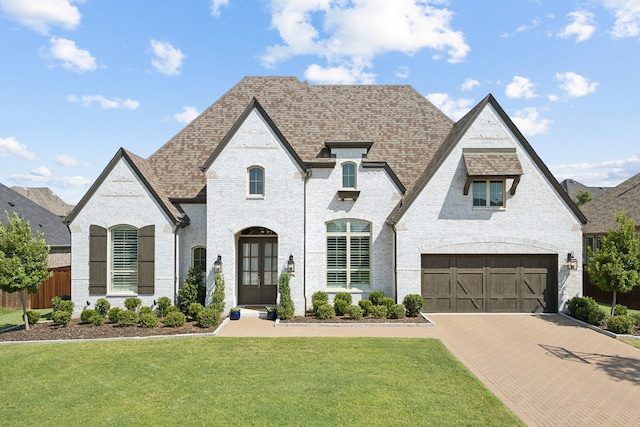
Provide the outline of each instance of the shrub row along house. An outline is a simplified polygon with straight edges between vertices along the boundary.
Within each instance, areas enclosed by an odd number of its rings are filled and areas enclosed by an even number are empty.
[[[581,254],[581,226],[586,220],[491,94],[455,123],[410,86],[390,85],[350,86],[312,85],[292,77],[245,77],[146,160],[121,148],[68,218],[72,237],[72,298],[78,308],[106,296],[116,305],[134,294],[150,305],[162,295],[174,298],[191,265],[204,266],[208,300],[212,292],[216,260],[226,280],[226,306],[276,304],[278,275],[291,269],[291,293],[298,315],[311,308],[311,296],[315,291],[350,292],[356,302],[377,289],[401,302],[406,294],[423,294],[426,311],[477,312],[554,312],[565,307],[566,300],[581,293],[582,269],[569,269],[568,254]]]

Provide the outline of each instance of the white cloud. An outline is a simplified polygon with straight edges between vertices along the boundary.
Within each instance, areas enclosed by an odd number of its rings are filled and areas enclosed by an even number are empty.
[[[186,57],[181,50],[174,47],[169,42],[162,42],[152,39],[150,42],[153,53],[155,57],[152,60],[152,64],[157,71],[163,74],[170,76],[179,75],[180,71],[179,70],[183,63],[184,58]]]
[[[53,186],[68,187],[85,187],[92,183],[92,181],[86,178],[80,176],[64,177],[59,177],[45,176],[33,173],[29,174],[16,174],[10,175],[11,179],[17,182],[24,183],[35,183],[53,187]]]
[[[558,37],[565,38],[576,36],[576,43],[585,41],[591,38],[596,28],[593,24],[594,18],[594,14],[587,11],[574,11],[566,15],[574,20],[561,31],[558,35]]]
[[[138,108],[140,104],[140,102],[129,99],[124,100],[117,98],[110,100],[100,95],[85,95],[80,98],[74,95],[70,95],[67,99],[71,102],[78,103],[86,107],[95,102],[99,104],[104,109],[123,109],[134,110]]]
[[[462,92],[463,91],[469,91],[473,89],[475,87],[480,85],[479,81],[475,80],[476,79],[466,78],[461,87]]]
[[[184,106],[182,112],[173,114],[173,120],[182,123],[186,124],[190,122],[197,117],[200,113],[195,107],[191,106]]]
[[[559,100],[559,96],[556,94],[550,93],[552,94],[548,94],[547,97],[550,102],[555,102]]]
[[[611,34],[615,38],[635,37],[640,35],[640,2],[637,0],[603,0],[602,2],[605,8],[607,8],[613,11],[616,18]]]
[[[370,84],[374,83],[375,75],[363,72],[363,67],[356,67],[348,68],[344,66],[330,67],[322,67],[316,64],[311,64],[305,72],[305,78],[317,84],[354,84],[359,83],[366,84]]]
[[[640,156],[635,155],[623,160],[612,160],[595,163],[589,163],[587,162],[572,164],[551,165],[550,169],[556,178],[560,181],[567,179],[573,179],[583,184],[590,186],[616,186],[621,182],[640,172]]]
[[[0,138],[0,157],[5,157],[16,156],[28,160],[33,160],[36,156],[32,153],[28,151],[26,145],[19,143],[16,139],[12,137],[6,138]]]
[[[400,66],[393,72],[396,77],[404,79],[409,78],[410,74],[410,71],[408,67],[404,66]]]
[[[516,32],[524,32],[535,28],[541,23],[541,19],[536,18],[532,20],[530,24],[527,24],[519,26],[516,30]]]
[[[585,77],[573,72],[567,72],[563,73],[557,73],[555,78],[560,84],[560,88],[565,91],[566,94],[571,97],[581,97],[586,95],[595,91],[599,83],[595,82],[590,82]]]
[[[268,47],[261,59],[264,66],[269,67],[298,55],[313,55],[327,59],[328,65],[324,70],[334,73],[344,68],[357,70],[361,67],[370,67],[375,56],[391,52],[400,52],[411,55],[426,48],[447,54],[448,62],[454,63],[462,61],[470,50],[462,32],[451,28],[453,13],[445,8],[438,8],[423,0],[364,0],[347,2],[339,0],[319,0],[302,2],[297,0],[271,0],[272,25],[279,33],[283,43]],[[320,70],[318,65],[312,72]],[[351,76],[360,74],[352,72]],[[361,72],[361,76],[369,76]]]
[[[473,99],[462,98],[455,100],[445,93],[433,93],[426,95],[426,98],[444,113],[453,120],[456,121],[469,112],[474,103]]]
[[[59,165],[67,167],[78,166],[87,166],[90,164],[80,162],[77,158],[64,154],[56,154],[54,157],[54,162]]]
[[[44,166],[41,166],[31,171],[32,174],[38,176],[47,177],[51,176],[51,171],[50,173],[49,169]]]
[[[528,78],[519,76],[514,76],[513,81],[506,86],[505,94],[512,99],[518,99],[522,98],[529,99],[537,97],[534,90],[534,85]]]
[[[511,118],[514,123],[521,132],[526,136],[530,137],[539,134],[544,134],[548,132],[549,126],[552,122],[551,120],[540,117],[539,111],[535,108],[531,107],[527,107],[522,110],[516,111],[514,115]]]
[[[219,17],[220,15],[220,9],[224,6],[228,5],[229,1],[230,0],[211,0],[211,15],[215,17]]]
[[[47,34],[50,28],[54,26],[58,26],[68,30],[73,30],[79,25],[81,18],[80,12],[74,3],[83,3],[83,0],[0,0],[0,7],[7,16],[16,21],[33,29],[34,30],[43,34]]]
[[[94,57],[92,57],[88,50],[81,49],[77,47],[74,41],[61,38],[50,38],[50,50],[46,54],[42,55],[47,58],[61,61],[64,68],[73,71],[81,73],[88,71],[93,71],[97,69],[96,61]]]

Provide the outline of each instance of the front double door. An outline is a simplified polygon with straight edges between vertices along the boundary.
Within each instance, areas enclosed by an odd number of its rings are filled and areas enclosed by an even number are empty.
[[[239,276],[239,305],[272,305],[276,303],[278,276],[278,248],[277,237],[242,237],[239,241]]]

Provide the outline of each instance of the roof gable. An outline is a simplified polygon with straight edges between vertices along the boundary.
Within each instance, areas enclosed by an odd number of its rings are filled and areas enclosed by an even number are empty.
[[[581,208],[589,222],[583,226],[583,233],[592,234],[603,234],[611,230],[616,228],[617,224],[613,213],[617,212],[626,211],[628,216],[635,219],[636,225],[640,225],[640,174],[637,174],[613,188],[609,189],[599,196],[589,202],[585,203]]]

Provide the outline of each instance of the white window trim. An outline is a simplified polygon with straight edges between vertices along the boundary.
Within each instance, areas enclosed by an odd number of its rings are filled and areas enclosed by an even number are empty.
[[[506,180],[499,178],[491,178],[489,179],[474,179],[472,183],[471,200],[472,198],[472,208],[478,210],[501,210],[506,208],[507,197],[506,188]],[[490,186],[491,182],[502,182],[502,205],[494,206],[490,206]],[[475,186],[474,184],[480,182],[485,182],[485,199],[486,205],[482,206],[473,205],[475,197]]]
[[[246,173],[247,186],[246,187],[246,195],[248,199],[264,199],[266,191],[266,172],[265,168],[259,165],[252,165],[247,168]],[[262,193],[252,194],[251,191],[251,177],[250,177],[252,169],[258,169],[262,170]]]
[[[119,224],[108,229],[108,242],[107,265],[107,296],[122,296],[129,297],[138,295],[137,288],[137,279],[136,282],[136,291],[114,290],[113,285],[113,275],[114,271],[113,264],[114,260],[113,251],[113,231],[120,228],[124,228],[135,229],[137,234],[139,230],[137,227],[127,224]],[[137,235],[136,246],[137,262],[139,258],[138,249],[139,251],[139,240]],[[139,266],[136,261],[136,278],[138,277],[139,271]]]
[[[368,291],[372,289],[373,279],[373,272],[372,227],[372,223],[366,220],[354,219],[334,219],[325,223],[325,245],[326,249],[325,260],[325,287],[328,292],[335,292],[342,291],[357,292]],[[328,249],[327,238],[331,236],[346,237],[346,286],[342,288],[328,286],[328,274],[329,270],[327,266]],[[351,276],[351,248],[350,237],[369,237],[369,283],[367,287],[352,287],[350,282]],[[331,232],[327,231],[327,224],[338,221],[345,221],[347,224],[347,230],[344,232]],[[369,232],[351,232],[351,221],[365,222],[369,225]]]

